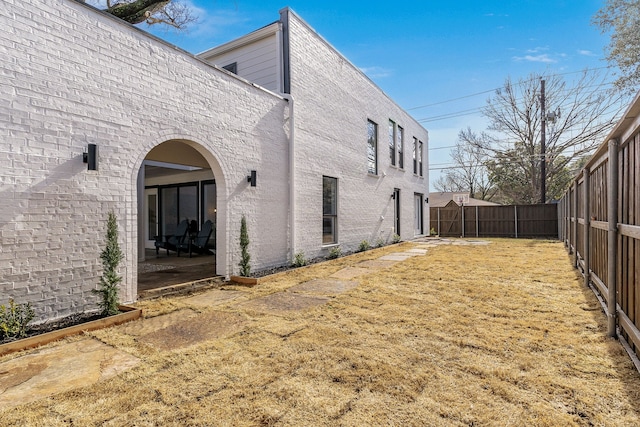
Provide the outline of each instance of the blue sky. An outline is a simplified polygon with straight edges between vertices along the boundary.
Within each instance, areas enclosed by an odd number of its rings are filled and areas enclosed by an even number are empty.
[[[151,29],[154,34],[192,53],[197,53],[236,38],[277,20],[282,7],[289,6],[402,107],[410,112],[429,132],[431,183],[450,162],[448,147],[454,145],[459,131],[469,126],[476,131],[484,130],[487,124],[478,111],[486,102],[491,90],[501,87],[507,77],[516,80],[527,77],[533,72],[568,73],[566,79],[586,68],[605,67],[604,49],[610,39],[590,23],[592,17],[605,1],[584,0],[456,1],[341,1],[203,0],[190,0],[199,15],[199,22],[184,33]],[[444,119],[440,116],[457,116]]]

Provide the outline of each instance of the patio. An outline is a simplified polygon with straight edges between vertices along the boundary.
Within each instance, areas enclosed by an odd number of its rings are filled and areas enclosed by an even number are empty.
[[[181,289],[200,287],[209,283],[213,280],[222,282],[223,277],[216,275],[215,255],[195,255],[190,258],[187,254],[182,254],[179,258],[173,251],[168,254],[162,249],[157,257],[154,249],[145,249],[145,261],[138,262],[138,299],[143,299],[176,292]]]

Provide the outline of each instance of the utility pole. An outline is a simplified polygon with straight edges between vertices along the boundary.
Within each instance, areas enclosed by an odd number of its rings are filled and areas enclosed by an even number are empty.
[[[541,78],[541,93],[540,97],[541,109],[541,147],[540,151],[541,155],[541,179],[540,184],[541,199],[540,203],[545,205],[546,201],[546,122],[545,99],[545,80]]]

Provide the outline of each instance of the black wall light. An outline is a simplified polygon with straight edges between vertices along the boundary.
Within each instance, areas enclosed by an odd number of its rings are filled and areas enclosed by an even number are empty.
[[[83,162],[88,164],[87,170],[98,170],[98,148],[96,144],[88,144],[88,151],[83,153]]]
[[[257,183],[257,174],[256,170],[251,170],[250,175],[247,176],[247,182],[249,182],[251,186],[252,187],[256,187]]]

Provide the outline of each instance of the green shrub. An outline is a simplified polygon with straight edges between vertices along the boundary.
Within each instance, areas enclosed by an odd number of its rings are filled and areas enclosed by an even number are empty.
[[[330,249],[328,257],[330,259],[335,259],[339,258],[342,254],[341,247],[339,246],[335,246]]]
[[[385,245],[385,240],[381,237],[377,239],[376,243],[376,247],[379,248],[380,248]]]
[[[123,278],[117,274],[117,267],[124,257],[124,255],[120,248],[118,241],[118,230],[116,217],[114,213],[109,211],[107,225],[107,240],[106,245],[100,256],[102,260],[103,268],[103,274],[100,279],[100,285],[99,289],[94,289],[93,292],[101,296],[101,301],[98,303],[102,310],[102,314],[108,316],[119,313],[118,301],[119,285]]]
[[[239,264],[240,268],[240,275],[242,276],[249,277],[251,268],[250,263],[251,256],[248,251],[249,240],[246,219],[243,214],[241,221],[240,240],[241,255],[241,259]]]
[[[367,240],[363,240],[360,244],[358,248],[358,252],[362,252],[371,249],[371,247],[368,241]]]
[[[401,240],[401,236],[397,234],[394,234],[392,237],[392,243],[399,243]]]
[[[296,253],[292,262],[292,266],[295,267],[301,267],[307,265],[308,262],[304,255],[305,254],[301,251],[297,253]]]
[[[437,234],[437,230],[436,232],[435,228],[431,228],[430,231],[430,235],[432,236],[436,236]]]
[[[11,338],[20,338],[26,335],[28,325],[34,317],[34,311],[29,303],[16,304],[14,300],[10,298],[8,306],[0,305],[0,339]]]

